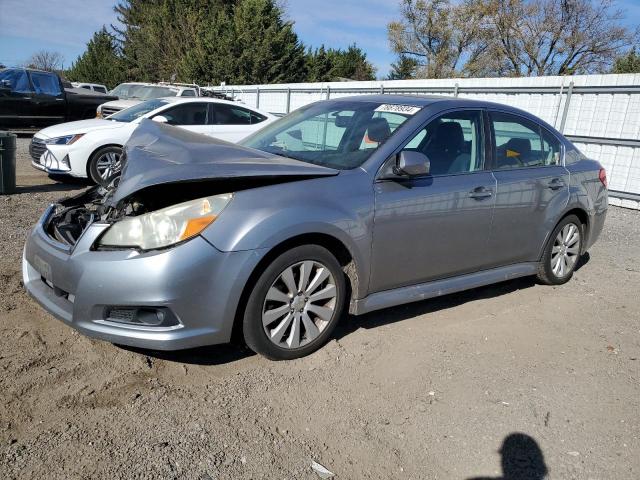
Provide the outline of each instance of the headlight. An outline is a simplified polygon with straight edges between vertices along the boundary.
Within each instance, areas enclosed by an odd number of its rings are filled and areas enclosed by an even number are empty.
[[[77,134],[73,135],[70,135],[52,138],[50,139],[44,140],[44,143],[48,145],[71,145],[84,136],[84,134]]]
[[[199,199],[186,202],[135,217],[128,217],[113,224],[99,240],[99,245],[105,247],[131,247],[146,250],[155,249],[169,246],[196,236],[215,220],[232,198],[233,194],[228,193]]]

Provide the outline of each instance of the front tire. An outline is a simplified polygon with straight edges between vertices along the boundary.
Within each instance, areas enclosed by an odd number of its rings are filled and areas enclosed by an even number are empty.
[[[122,148],[118,146],[108,146],[99,149],[93,154],[89,160],[88,171],[89,177],[94,183],[107,187],[113,179],[120,174],[121,164]]]
[[[581,254],[582,250],[584,231],[583,225],[575,215],[569,215],[560,221],[552,233],[544,252],[537,276],[541,283],[549,285],[560,285],[569,281],[572,277]]]
[[[272,360],[293,359],[308,355],[322,346],[330,336],[343,312],[346,294],[345,276],[337,260],[327,249],[317,245],[307,245],[294,248],[282,254],[271,263],[259,277],[249,297],[243,320],[243,332],[245,341],[252,350]]]

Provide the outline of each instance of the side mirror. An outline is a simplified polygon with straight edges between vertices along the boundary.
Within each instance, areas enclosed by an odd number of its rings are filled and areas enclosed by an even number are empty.
[[[152,116],[152,120],[159,123],[165,123],[165,124],[169,123],[169,122],[168,118],[162,115],[157,115],[153,117]]]
[[[420,152],[412,151],[403,151],[398,154],[396,164],[393,169],[393,174],[411,177],[428,175],[430,170],[430,161],[428,157]]]
[[[11,90],[11,82],[8,80],[1,80],[0,83],[0,89],[5,90]]]

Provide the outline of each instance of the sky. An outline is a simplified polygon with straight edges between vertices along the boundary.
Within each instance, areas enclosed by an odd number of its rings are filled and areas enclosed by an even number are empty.
[[[35,51],[48,50],[60,52],[64,58],[64,66],[68,66],[84,51],[86,43],[96,30],[116,22],[113,6],[117,0],[0,0],[0,62],[10,66],[24,63]],[[328,47],[345,48],[354,42],[366,52],[368,59],[375,65],[379,79],[386,76],[395,57],[389,49],[386,27],[388,22],[399,17],[399,0],[285,0],[286,16],[295,23],[294,29],[306,46],[318,47],[322,44]],[[618,7],[626,11],[626,22],[634,27],[640,24],[640,0],[618,0]]]

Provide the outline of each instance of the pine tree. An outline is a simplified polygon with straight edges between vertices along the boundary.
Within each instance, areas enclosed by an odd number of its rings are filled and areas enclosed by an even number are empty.
[[[613,73],[640,73],[640,55],[637,54],[634,46],[627,54],[616,59],[612,72]]]
[[[328,55],[332,64],[331,75],[334,79],[346,79],[363,81],[368,80],[375,80],[375,69],[371,63],[367,60],[366,55],[356,44],[352,44],[346,50],[336,49],[338,50],[330,49]]]
[[[126,79],[122,61],[118,54],[118,50],[114,36],[103,26],[101,30],[95,32],[92,38],[87,44],[87,49],[72,65],[70,69],[66,71],[65,75],[71,81],[75,81],[97,83],[101,83],[107,86],[108,88],[112,88]]]
[[[331,71],[333,67],[331,60],[323,44],[322,46],[313,51],[310,47],[306,54],[307,74],[306,82],[325,82],[333,80]]]
[[[387,79],[390,80],[399,80],[410,79],[414,78],[418,67],[418,61],[411,57],[404,55],[400,55],[397,61],[391,65],[392,69],[389,73]]]

